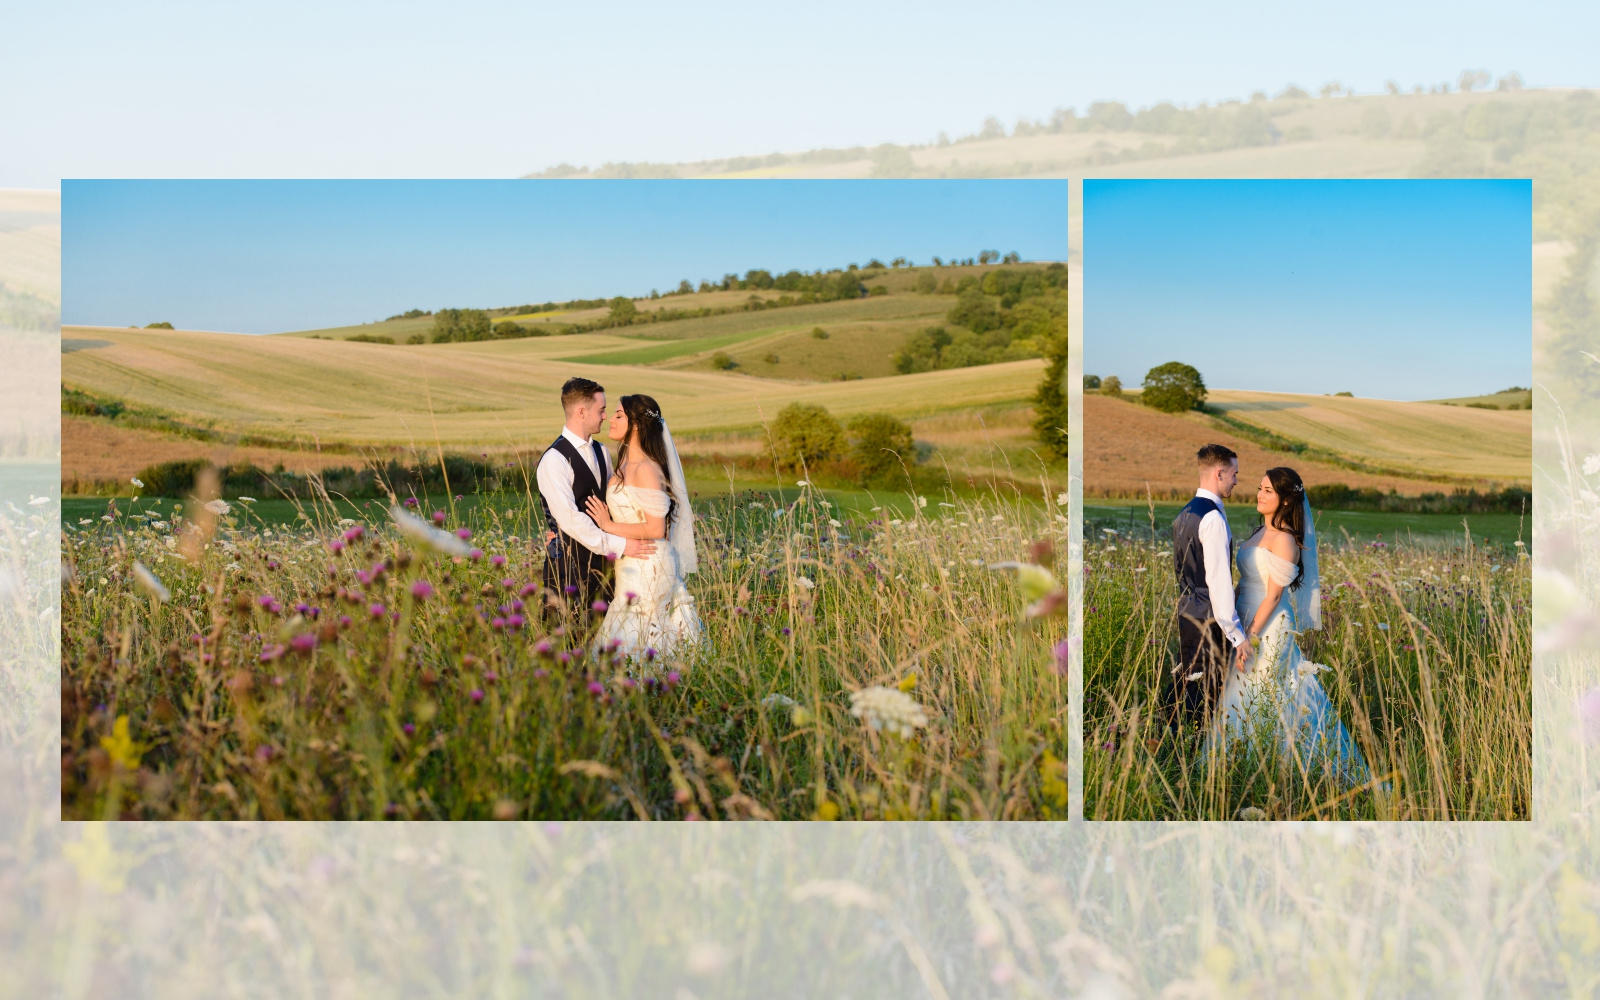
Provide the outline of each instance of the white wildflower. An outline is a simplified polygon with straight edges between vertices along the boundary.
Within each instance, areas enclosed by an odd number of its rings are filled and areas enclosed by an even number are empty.
[[[49,503],[51,499],[47,496],[34,497],[29,502],[29,506],[41,506]]]
[[[397,504],[390,507],[390,514],[399,532],[412,541],[442,554],[453,556],[468,556],[471,550],[465,541],[455,535],[440,529],[407,512]]]
[[[955,509],[958,505],[946,502],[940,502],[939,505],[942,508],[946,508]]]
[[[850,713],[875,730],[887,732],[905,738],[915,736],[915,730],[928,725],[928,717],[922,706],[906,693],[893,688],[874,686],[852,692]]]
[[[93,523],[91,519],[85,518],[79,518],[78,524],[81,526],[89,525]]]
[[[1110,528],[1102,528],[1101,530],[1103,534],[1112,536],[1116,536],[1120,533],[1116,529]]]
[[[1263,821],[1267,819],[1267,815],[1262,809],[1252,806],[1246,806],[1239,811],[1237,819],[1245,821]]]
[[[1594,475],[1600,472],[1600,453],[1594,453],[1585,457],[1583,464],[1583,473],[1586,475]]]
[[[1057,493],[1055,500],[1058,506],[1063,506],[1067,505],[1069,498],[1066,492]]]
[[[831,527],[836,528],[841,528],[842,524],[839,520],[835,519],[830,519],[828,523]]]
[[[761,702],[762,706],[769,709],[776,708],[794,708],[799,704],[793,699],[780,693],[772,693],[762,698]]]
[[[131,484],[141,489],[145,487],[145,483],[141,481],[137,476],[130,479]]]
[[[218,516],[227,515],[231,510],[231,506],[226,501],[219,499],[214,499],[204,504],[205,508],[212,513]]]
[[[1004,515],[996,514],[991,517],[991,523],[1003,523],[1004,519]]]
[[[795,578],[794,582],[799,589],[806,591],[810,591],[815,589],[815,583],[807,577],[802,575]]]
[[[237,498],[240,502],[245,503],[253,503],[258,502],[256,498],[245,496],[241,496]]]
[[[811,485],[808,480],[803,479],[796,482],[796,486],[802,488],[808,487]]]
[[[918,496],[916,499],[918,508],[926,508],[928,502],[926,497],[922,496]]]
[[[161,602],[168,602],[172,596],[166,586],[142,562],[135,560],[132,565],[132,570],[135,581],[140,587]]]

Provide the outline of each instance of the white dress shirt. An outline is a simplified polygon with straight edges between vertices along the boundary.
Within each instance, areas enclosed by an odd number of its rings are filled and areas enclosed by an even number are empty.
[[[574,496],[574,472],[566,457],[552,448],[543,455],[536,468],[536,482],[560,531],[597,554],[621,556],[626,548],[626,539],[603,531],[587,514],[577,508]],[[592,439],[581,438],[569,428],[563,428],[562,436],[572,443],[589,467],[603,493],[606,487],[606,470],[596,468]]]
[[[1217,504],[1218,510],[1209,511],[1201,518],[1197,530],[1202,549],[1205,577],[1213,615],[1229,642],[1236,648],[1245,643],[1246,637],[1237,614],[1234,597],[1234,589],[1230,568],[1231,534],[1226,517],[1220,511],[1223,506],[1222,498],[1211,491],[1202,488],[1196,490],[1196,496],[1208,499]]]

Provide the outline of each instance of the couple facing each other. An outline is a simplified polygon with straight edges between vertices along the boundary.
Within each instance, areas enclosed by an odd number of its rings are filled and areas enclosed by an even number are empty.
[[[1303,481],[1296,471],[1285,466],[1266,470],[1256,491],[1256,508],[1264,522],[1240,546],[1238,587],[1233,586],[1233,543],[1223,504],[1232,494],[1239,477],[1237,454],[1223,445],[1209,444],[1198,450],[1199,488],[1172,524],[1174,556],[1179,592],[1178,621],[1180,660],[1175,670],[1171,724],[1204,729],[1207,749],[1238,740],[1270,740],[1309,773],[1326,766],[1349,786],[1370,781],[1368,766],[1315,675],[1328,667],[1304,659],[1295,637],[1321,626],[1321,591],[1313,516]]]
[[[609,418],[608,437],[620,443],[615,467],[595,435],[608,420],[605,388],[592,380],[575,376],[563,384],[561,398],[566,425],[537,464],[536,481],[547,524],[543,587],[555,598],[547,611],[579,636],[593,629],[592,647],[601,652],[614,649],[635,662],[670,656],[700,638],[701,624],[683,577],[697,570],[692,512],[679,456],[656,400],[646,395],[624,395]],[[614,581],[607,570],[615,561]]]

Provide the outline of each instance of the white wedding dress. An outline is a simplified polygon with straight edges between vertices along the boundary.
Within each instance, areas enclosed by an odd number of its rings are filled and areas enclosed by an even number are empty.
[[[1240,574],[1236,604],[1241,622],[1253,622],[1266,593],[1268,579],[1282,587],[1277,604],[1260,636],[1259,651],[1240,672],[1230,663],[1207,745],[1214,747],[1221,735],[1231,747],[1277,745],[1280,753],[1313,778],[1322,769],[1332,769],[1347,786],[1370,782],[1370,769],[1316,676],[1329,667],[1306,660],[1296,642],[1297,633],[1319,626],[1320,608],[1297,598],[1290,585],[1296,574],[1296,563],[1283,559],[1260,545],[1260,530],[1242,545],[1237,556]],[[1314,574],[1303,586],[1314,586]]]
[[[687,590],[678,546],[663,538],[656,541],[654,552],[646,557],[621,557],[615,563],[615,588],[593,644],[597,652],[604,652],[617,642],[623,655],[634,662],[666,659],[700,638],[701,624],[692,596]],[[605,497],[611,519],[619,524],[643,524],[645,516],[666,517],[670,498],[668,492],[612,482]],[[692,512],[680,506],[674,518],[693,517]]]

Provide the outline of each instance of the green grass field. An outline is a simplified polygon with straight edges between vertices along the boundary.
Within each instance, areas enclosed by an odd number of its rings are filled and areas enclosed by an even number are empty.
[[[1320,510],[1316,512],[1316,527],[1322,544],[1339,544],[1347,540],[1359,545],[1381,540],[1390,545],[1416,545],[1435,549],[1466,544],[1469,535],[1474,545],[1489,545],[1502,550],[1514,549],[1519,539],[1525,546],[1531,542],[1531,517],[1508,513],[1473,514],[1467,515]],[[1153,506],[1133,501],[1123,502],[1085,499],[1083,511],[1086,538],[1110,528],[1124,535],[1161,538],[1169,536],[1171,524],[1182,505],[1174,503],[1158,503]],[[1228,504],[1229,524],[1236,540],[1244,540],[1260,521],[1252,503]]]
[[[1237,743],[1217,758],[1202,754],[1194,739],[1168,733],[1164,719],[1165,679],[1178,654],[1174,613],[1177,598],[1169,543],[1105,536],[1085,542],[1083,599],[1084,783],[1085,818],[1100,820],[1231,819],[1524,820],[1530,818],[1532,787],[1531,566],[1523,548],[1350,545],[1321,552],[1323,629],[1302,633],[1298,640],[1307,659],[1330,668],[1317,676],[1378,781],[1390,782],[1391,792],[1379,795],[1373,786],[1345,787],[1335,776],[1280,752],[1272,739],[1253,754]]]
[[[542,551],[531,502],[482,504],[446,515],[446,528],[468,530],[480,556],[439,556],[362,510],[360,536],[339,509],[316,509],[300,524],[257,523],[236,504],[217,527],[122,514],[63,527],[62,732],[62,812],[67,818],[542,819],[1065,819],[1066,685],[1060,618],[1031,618],[1016,578],[985,563],[1026,557],[1037,540],[1065,549],[1065,515],[990,501],[849,518],[809,489],[782,506],[765,495],[737,494],[696,506],[700,571],[689,579],[706,642],[666,662],[626,664],[539,625],[537,589]],[[205,544],[192,564],[181,555],[190,536]]]

